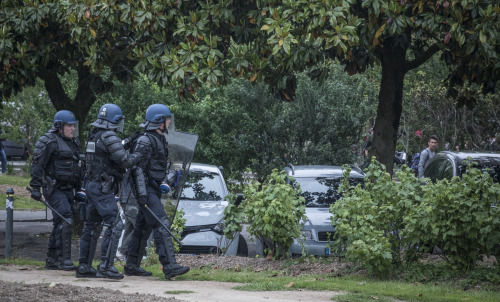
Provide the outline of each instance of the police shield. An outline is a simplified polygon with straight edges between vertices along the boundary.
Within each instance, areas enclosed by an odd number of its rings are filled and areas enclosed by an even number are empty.
[[[167,201],[171,203],[172,211],[167,210],[167,215],[170,221],[173,221],[184,182],[185,182],[194,154],[198,139],[198,135],[190,133],[175,130],[174,117],[172,114],[170,125],[166,134],[165,132],[166,139],[168,143],[168,155],[170,163],[169,164],[167,174],[168,182],[171,188],[171,192],[168,197]]]

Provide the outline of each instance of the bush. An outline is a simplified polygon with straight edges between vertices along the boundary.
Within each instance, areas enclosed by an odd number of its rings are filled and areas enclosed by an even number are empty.
[[[438,181],[434,184],[429,182],[423,189],[423,195],[419,203],[412,208],[405,220],[407,236],[416,244],[426,244],[432,247],[437,246],[442,250],[444,259],[453,266],[460,269],[471,269],[482,254],[488,256],[494,254],[496,245],[500,243],[500,209],[498,205],[500,198],[500,184],[494,182],[490,175],[470,166],[461,178],[455,177],[450,180],[444,179]]]
[[[490,175],[472,167],[468,168],[462,179],[456,177],[451,180],[440,180],[434,184],[425,179],[416,179],[409,168],[405,166],[395,174],[398,181],[392,180],[383,165],[372,159],[365,180],[365,186],[350,187],[345,181],[341,188],[344,192],[343,199],[331,206],[330,211],[333,215],[332,224],[337,229],[334,253],[344,253],[348,260],[362,263],[368,270],[377,275],[387,275],[392,271],[393,265],[402,263],[401,252],[406,252],[406,261],[416,260],[421,253],[415,248],[425,246],[432,247],[437,246],[444,252],[443,257],[457,269],[471,269],[482,254],[490,256],[500,241],[500,211],[498,204],[500,197],[500,184],[494,183]],[[345,173],[350,173],[348,167]]]
[[[255,182],[246,187],[244,191],[245,198],[244,205],[244,214],[249,224],[248,230],[249,234],[260,239],[266,248],[265,252],[273,256],[274,259],[288,255],[290,246],[293,242],[293,238],[300,238],[301,223],[305,218],[305,199],[300,195],[300,187],[294,188],[289,184],[293,179],[293,177],[288,177],[284,171],[279,172],[275,168],[272,173],[268,176],[263,184]]]

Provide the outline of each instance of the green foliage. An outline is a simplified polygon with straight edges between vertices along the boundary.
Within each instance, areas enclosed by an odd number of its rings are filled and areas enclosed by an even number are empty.
[[[284,171],[279,172],[276,168],[266,179],[264,183],[255,182],[246,187],[244,191],[245,199],[245,204],[244,211],[249,223],[248,229],[249,234],[261,240],[266,247],[268,253],[275,258],[283,257],[287,255],[294,238],[300,238],[301,221],[305,220],[305,199],[300,195],[300,187],[294,189],[289,183],[292,179],[286,175]]]
[[[245,214],[243,204],[237,205],[235,204],[236,200],[236,195],[232,193],[226,196],[226,201],[228,201],[228,205],[224,210],[224,217],[223,219],[224,223],[224,227],[223,231],[225,236],[230,239],[235,239],[235,234],[241,232],[243,228],[243,224],[245,221]]]
[[[148,247],[146,247],[146,258],[147,259],[143,260],[144,265],[148,266],[157,265],[159,262],[159,258],[157,254],[155,252],[155,245],[154,241],[151,241],[151,245]]]
[[[500,241],[500,211],[498,205],[500,198],[500,184],[494,182],[490,175],[470,166],[461,178],[455,177],[450,180],[444,179],[433,183],[429,183],[423,188],[422,197],[419,202],[411,208],[405,220],[406,227],[405,234],[413,243],[422,245],[426,244],[431,247],[436,246],[443,251],[445,259],[452,265],[460,269],[469,269],[474,266],[476,261],[483,255],[489,256],[495,253],[495,248]]]
[[[360,184],[353,188],[349,187],[347,180],[350,170],[347,166],[343,175],[345,175],[341,190],[345,190],[342,199],[330,207],[330,211],[333,215],[332,224],[336,229],[336,235],[338,239],[334,244],[334,253],[344,253],[343,248],[347,259],[356,262],[360,262],[376,275],[387,275],[392,269],[392,263],[399,260],[399,240],[397,232],[402,226],[404,212],[400,212],[400,205],[404,204],[390,176],[373,157],[371,163],[366,174],[364,187]]]
[[[376,275],[387,275],[392,271],[393,265],[402,263],[401,252],[405,251],[405,261],[415,261],[420,255],[414,249],[420,247],[420,254],[424,246],[432,247],[437,246],[444,252],[443,257],[456,268],[463,270],[472,268],[481,255],[493,255],[496,246],[500,241],[500,213],[497,206],[500,199],[500,184],[494,183],[489,174],[470,167],[462,179],[456,177],[451,180],[440,180],[435,183],[421,183],[405,165],[395,174],[398,181],[392,180],[390,176],[376,160],[372,159],[372,163],[366,172],[365,187],[359,185],[353,188],[343,183],[344,194],[342,200],[331,206],[330,211],[333,215],[332,222],[337,231],[336,235],[338,239],[334,244],[335,252],[340,253],[344,252],[348,260],[360,262]]]
[[[14,96],[8,102],[4,102],[2,110],[0,112],[0,121],[2,121],[2,130],[1,137],[20,143],[26,143],[30,142],[32,148],[38,138],[46,132],[52,125],[53,121],[53,117],[56,111],[50,101],[41,81],[37,81],[36,85],[28,88]]]
[[[170,226],[170,230],[174,236],[180,239],[184,228],[185,226],[186,220],[184,217],[185,213],[182,208],[176,212],[176,208],[173,203],[167,201],[164,205],[165,210],[167,215],[167,217],[174,217],[174,219]],[[174,240],[172,238],[172,242],[174,246],[174,251],[179,252],[180,251],[180,247],[178,243]],[[175,218],[174,215],[174,211],[175,213]]]

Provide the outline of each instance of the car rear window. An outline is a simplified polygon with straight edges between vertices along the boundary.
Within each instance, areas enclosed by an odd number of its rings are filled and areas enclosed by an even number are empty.
[[[314,178],[311,177],[307,178],[295,178],[295,181],[299,183],[302,191],[301,196],[305,197],[306,203],[306,207],[328,207],[332,204],[334,204],[337,200],[341,198],[341,194],[338,192],[338,188],[341,183],[341,178],[334,178],[320,177]],[[350,179],[350,184],[355,186],[363,180],[355,177]]]
[[[481,170],[483,173],[487,173],[492,177],[494,182],[499,183],[500,183],[500,166],[498,165],[475,165],[474,167]],[[459,174],[461,175],[466,172],[467,166],[463,165],[459,167]]]

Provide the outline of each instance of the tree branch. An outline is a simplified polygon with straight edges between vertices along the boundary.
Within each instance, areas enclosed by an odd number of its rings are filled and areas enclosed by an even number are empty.
[[[405,73],[410,70],[414,69],[418,67],[427,61],[436,53],[441,50],[441,49],[436,42],[435,44],[431,45],[421,56],[415,58],[414,60],[410,61],[406,64],[405,63],[404,69]]]

